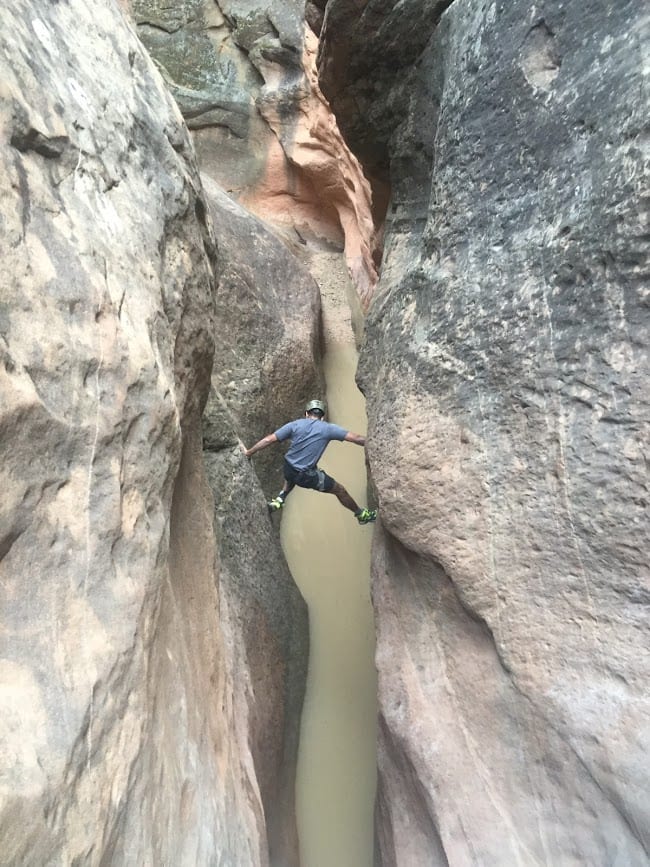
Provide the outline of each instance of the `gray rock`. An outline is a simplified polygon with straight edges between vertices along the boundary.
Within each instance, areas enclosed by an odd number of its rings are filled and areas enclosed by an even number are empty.
[[[266,863],[266,851],[271,865],[299,865],[295,807],[295,777],[301,712],[306,680],[309,645],[306,606],[288,570],[279,542],[277,528],[273,526],[252,465],[242,459],[239,450],[226,449],[219,452],[205,452],[208,478],[215,502],[215,536],[217,541],[219,569],[218,577],[221,596],[220,623],[228,648],[228,672],[231,682],[234,724],[228,735],[236,746],[240,757],[251,756],[254,774],[250,781],[258,791],[264,814],[256,817],[262,831],[259,856],[247,852],[245,841],[240,839],[232,851],[233,863]]]
[[[376,283],[377,238],[374,229],[369,183],[343,142],[331,112],[319,89],[315,64],[318,43],[313,31],[304,25],[304,0],[273,0],[272,4],[238,0],[228,0],[219,4],[197,0],[184,0],[172,8],[155,0],[135,0],[139,34],[159,66],[188,123],[203,172],[254,213],[303,241],[324,248],[344,249],[351,277],[365,308]]]
[[[216,343],[211,392],[204,413],[203,438],[208,477],[215,501],[215,534],[218,542],[221,592],[227,604],[221,610],[233,652],[234,681],[247,685],[239,696],[264,812],[271,864],[286,865],[299,864],[294,805],[295,768],[308,656],[308,624],[306,607],[290,575],[278,541],[277,522],[271,523],[258,479],[264,484],[266,497],[273,496],[282,484],[282,456],[278,448],[257,454],[254,463],[243,459],[237,441],[250,445],[300,412],[309,396],[323,389],[318,367],[320,347],[320,298],[315,281],[288,248],[260,221],[228,197],[212,180],[204,178],[209,210],[219,241],[218,287],[215,298],[216,318]]]
[[[394,129],[411,118],[411,126],[418,127],[414,120],[422,109],[430,113],[429,100],[421,94],[417,84],[419,64],[423,61],[422,54],[443,12],[452,0],[405,0],[398,4],[393,0],[375,0],[371,3],[361,4],[343,0],[331,0],[327,4],[318,57],[321,88],[331,106],[345,140],[362,163],[367,174],[375,183],[388,181],[389,163],[394,165],[395,157],[393,135]],[[418,149],[429,145],[430,136],[423,135]],[[426,117],[422,118],[422,130],[431,129]],[[419,153],[415,149],[410,156],[417,158]]]
[[[305,5],[305,20],[315,35],[319,36],[321,32],[326,4],[326,0],[319,0],[319,2],[312,2],[312,0],[308,0]]]
[[[647,202],[642,189],[647,165],[647,96],[641,72],[647,18],[633,2],[529,5],[455,0],[410,68],[380,69],[375,104],[345,102],[338,123],[379,176],[388,164],[392,185],[382,277],[368,320],[360,380],[369,402],[369,449],[384,531],[375,549],[373,596],[377,617],[381,720],[378,828],[382,864],[646,864],[650,842],[650,818],[647,810],[649,702],[647,471],[643,453],[648,434]],[[374,58],[392,39],[382,37],[390,22],[372,31],[351,3],[335,0],[327,8],[324,47],[346,37],[334,29],[335,14],[351,16],[350,67],[342,66],[341,95],[367,93]],[[334,80],[335,51],[320,60],[324,74]],[[419,18],[409,28],[430,31],[431,18]],[[368,147],[357,135],[365,122]]]

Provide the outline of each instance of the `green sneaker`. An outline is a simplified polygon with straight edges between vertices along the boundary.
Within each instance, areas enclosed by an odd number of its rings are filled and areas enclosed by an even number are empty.
[[[285,500],[279,497],[277,497],[268,502],[268,508],[272,511],[276,511],[282,509]]]
[[[359,512],[355,513],[356,520],[362,525],[370,523],[375,522],[377,515],[377,510],[370,510],[366,508],[362,508]]]

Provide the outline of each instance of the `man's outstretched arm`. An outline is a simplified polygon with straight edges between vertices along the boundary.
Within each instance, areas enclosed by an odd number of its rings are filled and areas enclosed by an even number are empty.
[[[366,437],[352,432],[348,432],[343,440],[365,447]]]
[[[279,441],[275,433],[273,433],[266,436],[260,440],[249,449],[243,448],[246,457],[250,457],[257,452]]]

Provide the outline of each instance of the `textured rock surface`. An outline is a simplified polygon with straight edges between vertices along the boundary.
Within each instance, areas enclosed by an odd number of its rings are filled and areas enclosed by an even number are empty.
[[[134,0],[133,7],[140,37],[158,64],[191,129],[195,130],[195,140],[204,168],[225,187],[236,191],[262,176],[271,132],[255,106],[263,85],[263,71],[269,68],[294,70],[293,79],[302,77],[299,69],[302,37],[298,4],[275,2],[264,8],[257,9],[245,0],[228,0],[220,4],[203,0],[185,0],[172,4],[158,0]]]
[[[269,864],[269,851],[282,864],[296,863],[291,778],[303,674],[305,617],[269,529],[261,492],[230,433],[227,446],[209,459],[210,491],[202,458],[200,415],[208,393],[214,340],[223,343],[214,314],[215,244],[187,129],[136,36],[113,3],[92,9],[77,0],[42,7],[18,0],[0,13],[2,57],[0,132],[0,247],[4,256],[0,312],[0,586],[2,618],[0,653],[0,860],[7,864]],[[233,555],[233,534],[247,535],[250,559]],[[291,644],[299,662],[292,669],[284,656]]]
[[[302,240],[315,240],[345,251],[348,266],[364,304],[370,299],[376,280],[374,231],[368,182],[343,142],[334,119],[320,91],[315,70],[317,39],[313,31],[303,25],[304,3],[281,0],[257,5],[249,0],[226,0],[218,5],[210,0],[185,0],[172,6],[155,0],[137,0],[134,4],[140,36],[156,59],[193,133],[203,171],[258,215],[297,234]]]
[[[637,3],[591,0],[579,7],[553,2],[538,6],[454,0],[409,73],[409,114],[383,127],[405,83],[399,71],[393,88],[384,74],[373,107],[347,105],[338,120],[352,142],[358,129],[386,144],[385,157],[375,152],[375,168],[388,160],[393,188],[380,290],[370,313],[361,379],[368,399],[371,465],[384,525],[374,551],[374,598],[378,627],[381,724],[378,829],[382,864],[646,864],[650,842],[648,807],[649,663],[647,477],[644,449],[648,434],[647,198],[643,194],[647,84],[642,77],[641,44],[648,32]],[[366,29],[367,53],[354,55],[365,36],[349,24],[356,69],[344,90],[359,94],[381,40]],[[326,14],[325,39],[336,15],[360,19],[355,4],[332,0]],[[417,185],[403,155],[421,152]]]

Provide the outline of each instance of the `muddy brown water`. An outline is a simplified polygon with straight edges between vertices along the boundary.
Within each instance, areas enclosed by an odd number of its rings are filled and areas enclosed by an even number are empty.
[[[369,587],[372,525],[362,527],[334,496],[295,489],[288,499],[282,518],[282,543],[290,569],[308,605],[310,621],[310,653],[308,682],[302,721],[296,793],[302,867],[373,867],[373,812],[376,783],[376,710],[377,682],[374,662],[375,634]],[[366,431],[365,402],[354,381],[357,357],[348,308],[341,287],[344,280],[334,261],[327,262],[326,271],[337,278],[324,278],[321,283],[326,344],[325,368],[329,419],[358,434]],[[365,456],[363,448],[349,443],[331,443],[319,465],[344,485],[361,506],[367,505]]]

